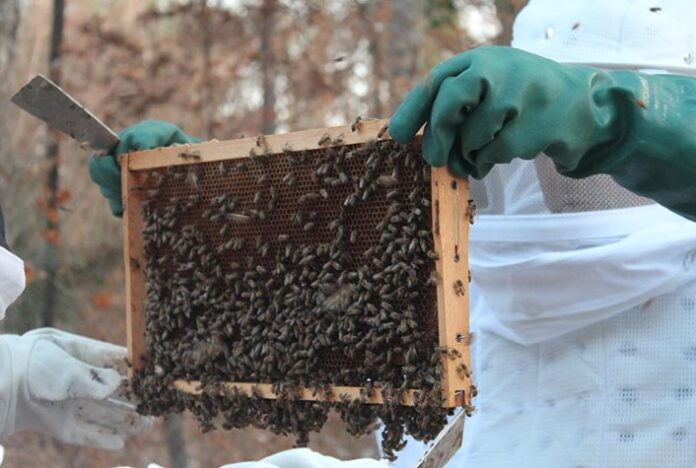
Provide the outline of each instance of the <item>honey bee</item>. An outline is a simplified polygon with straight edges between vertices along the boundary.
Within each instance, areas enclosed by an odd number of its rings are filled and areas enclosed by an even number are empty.
[[[351,130],[352,132],[359,131],[362,125],[361,119],[362,120],[361,116],[357,116],[356,118],[351,125]]]
[[[324,133],[317,142],[318,147],[319,146],[323,146],[331,142],[331,137],[329,133],[327,132],[328,133]]]
[[[386,133],[387,133],[389,125],[389,123],[386,123],[379,131],[377,135],[377,139],[379,139],[383,138]]]

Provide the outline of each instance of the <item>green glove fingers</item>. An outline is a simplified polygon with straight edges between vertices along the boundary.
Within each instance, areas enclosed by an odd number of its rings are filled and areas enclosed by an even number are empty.
[[[443,166],[447,164],[450,153],[455,145],[455,141],[461,133],[457,131],[470,121],[469,116],[473,109],[475,110],[481,95],[483,83],[466,71],[457,76],[449,77],[442,81],[439,92],[432,105],[430,118],[425,131],[422,145],[424,158],[432,166]]]
[[[407,143],[412,140],[418,131],[429,119],[433,103],[438,95],[442,83],[445,79],[459,75],[468,67],[470,56],[465,52],[449,59],[434,67],[422,83],[415,87],[402,102],[390,120],[389,132],[393,139],[400,143]]]
[[[102,195],[106,198],[112,212],[116,216],[122,216],[123,210],[121,199],[121,173],[115,157],[110,155],[98,156],[92,154],[89,160],[88,168],[91,179],[98,185]]]
[[[390,122],[390,135],[400,143],[408,143],[425,122],[422,147],[424,158],[433,166],[448,166],[455,175],[482,178],[497,164],[509,162],[516,158],[532,159],[542,152],[552,158],[559,172],[570,177],[580,178],[602,173],[611,175],[619,184],[638,194],[649,197],[678,213],[696,220],[696,132],[693,128],[696,116],[696,79],[677,75],[646,75],[630,71],[609,72],[590,67],[568,66],[519,50],[507,47],[483,47],[463,53],[435,67],[423,83],[415,87],[397,109]]]
[[[121,177],[120,168],[117,162],[117,157],[122,154],[134,151],[151,149],[169,146],[175,144],[188,144],[200,142],[202,140],[189,136],[174,124],[155,120],[145,120],[126,129],[119,133],[119,142],[111,153],[103,156],[91,155],[89,162],[89,173],[93,181],[99,185],[101,192],[108,202],[112,212],[115,216],[122,216],[123,212],[121,193]]]

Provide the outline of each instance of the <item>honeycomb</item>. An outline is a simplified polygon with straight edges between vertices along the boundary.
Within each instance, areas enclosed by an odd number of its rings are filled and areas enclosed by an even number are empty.
[[[389,404],[377,409],[347,401],[335,404],[352,433],[365,432],[375,417],[381,417],[391,431],[384,447],[396,449],[404,429],[420,439],[432,439],[442,427],[446,411],[440,407],[441,350],[438,346],[437,295],[432,229],[430,168],[422,162],[419,142],[401,146],[388,139],[357,145],[333,146],[316,150],[263,154],[263,140],[257,153],[245,158],[144,170],[134,174],[144,222],[146,301],[146,367],[136,373],[133,386],[145,413],[156,414],[188,407],[208,425],[213,407],[225,414],[230,428],[267,421],[264,426],[284,430],[269,423],[268,413],[277,414],[280,406],[304,422],[295,431],[318,430],[329,404],[294,401],[258,401],[251,403],[247,396],[227,394],[224,401],[217,391],[197,397],[172,394],[169,384],[176,379],[199,381],[209,389],[226,382],[268,383],[280,386],[308,386],[325,389],[333,385],[382,388],[391,391],[419,389],[431,396],[418,409]],[[230,401],[256,408],[258,418],[230,414]],[[181,158],[196,158],[196,154],[182,152]]]

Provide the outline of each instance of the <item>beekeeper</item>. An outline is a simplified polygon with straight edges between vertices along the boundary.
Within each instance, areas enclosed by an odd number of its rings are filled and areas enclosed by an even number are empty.
[[[449,466],[495,467],[696,466],[696,222],[696,154],[696,40],[691,20],[696,18],[696,2],[686,0],[658,1],[635,0],[558,2],[554,0],[532,0],[515,21],[513,47],[486,47],[463,53],[437,66],[401,105],[391,120],[390,132],[397,141],[406,142],[427,122],[422,148],[426,159],[434,166],[448,165],[455,174],[473,176],[471,190],[479,212],[471,233],[472,313],[474,376],[480,390],[474,415],[465,426],[464,445]],[[117,214],[120,208],[118,167],[110,158],[98,158],[90,168]],[[160,146],[178,139],[176,129],[161,131],[156,142],[147,131],[133,136],[133,141]],[[413,467],[415,455],[400,457],[398,464]]]
[[[115,450],[123,447],[125,438],[151,427],[151,419],[141,417],[135,413],[133,406],[118,399],[117,390],[123,378],[113,366],[123,362],[126,352],[125,348],[49,328],[42,328],[20,335],[0,334],[0,438],[22,431],[40,432],[70,444]],[[3,216],[0,208],[0,320],[4,318],[6,310],[21,294],[25,286],[25,275],[23,261],[10,251],[5,240]]]
[[[391,120],[390,133],[398,142],[407,142],[426,123],[422,146],[426,161],[435,166],[448,165],[454,174],[472,176],[471,191],[479,210],[470,238],[470,266],[472,273],[472,326],[477,334],[473,351],[475,379],[479,388],[475,415],[465,425],[463,447],[448,467],[696,467],[696,222],[696,33],[696,2],[689,0],[657,0],[579,1],[531,0],[515,21],[512,47],[486,47],[468,51],[439,64],[404,100]],[[414,457],[401,457],[399,466],[413,466]]]

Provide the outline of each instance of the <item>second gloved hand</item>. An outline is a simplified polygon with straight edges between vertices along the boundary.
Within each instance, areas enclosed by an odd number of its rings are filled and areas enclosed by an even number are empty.
[[[114,215],[121,217],[123,212],[121,189],[121,176],[120,167],[117,161],[117,157],[122,154],[134,151],[151,149],[178,144],[185,144],[201,142],[197,138],[187,135],[182,129],[171,123],[155,120],[145,120],[126,129],[119,133],[119,143],[111,154],[99,156],[93,153],[89,161],[89,172],[93,181],[98,184],[103,195],[107,200]]]
[[[0,394],[4,395],[0,405],[0,438],[20,431],[29,430],[43,433],[70,444],[115,450],[123,447],[125,438],[150,428],[153,420],[136,415],[133,406],[115,399],[115,394],[124,377],[111,367],[125,358],[125,348],[49,328],[35,330],[22,335],[0,335]]]
[[[426,123],[422,145],[424,157],[433,166],[448,166],[455,175],[482,178],[497,164],[509,162],[516,158],[531,159],[543,152],[552,158],[559,173],[578,178],[602,173],[611,175],[617,183],[634,192],[651,198],[683,216],[696,220],[696,135],[693,126],[696,116],[696,78],[672,75],[647,75],[629,71],[603,71],[597,68],[565,65],[510,47],[482,47],[458,55],[438,65],[403,101],[391,119],[389,130],[395,141],[406,143]]]

